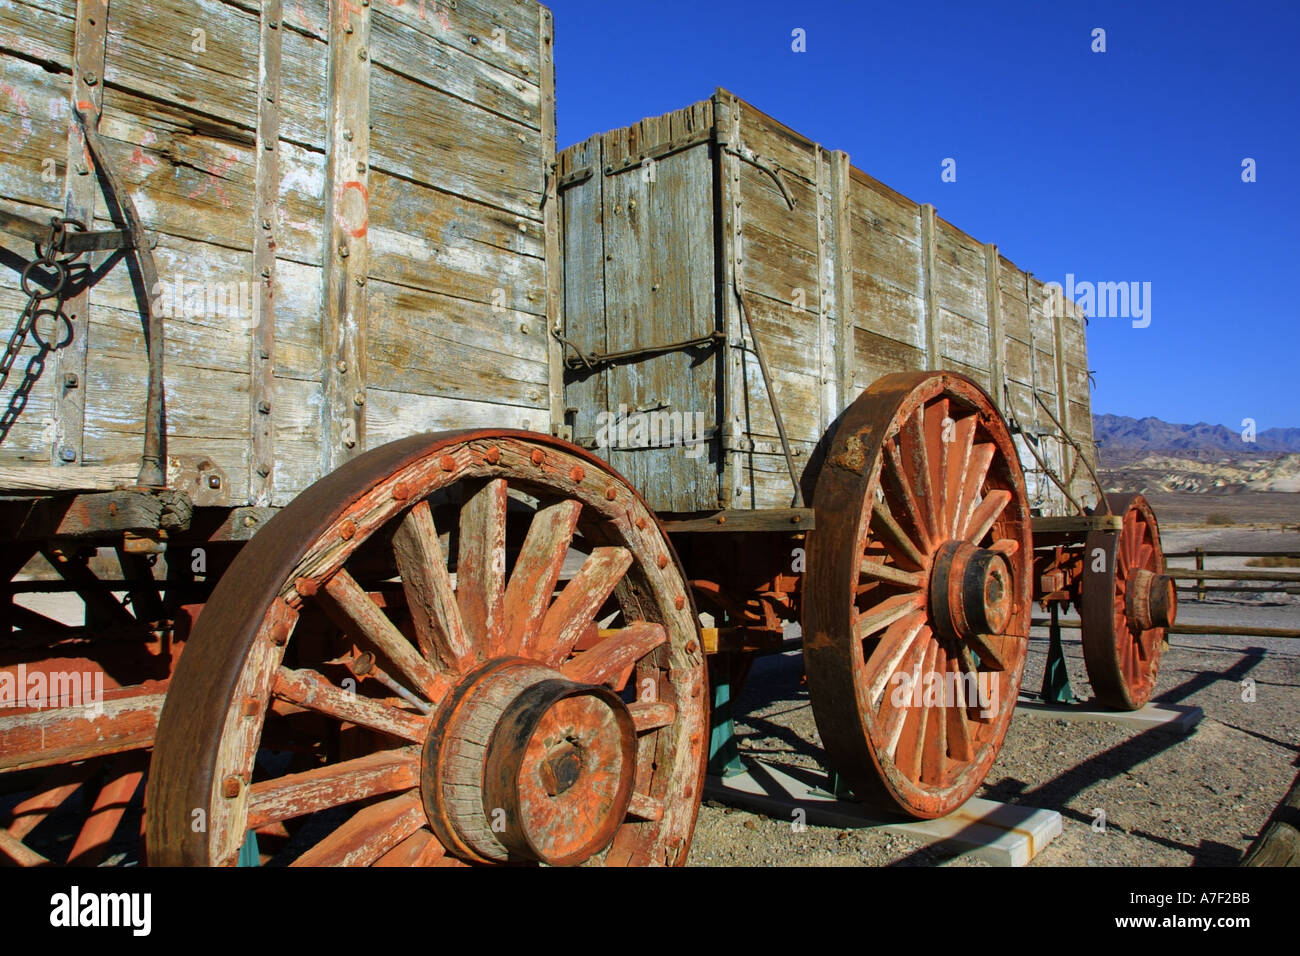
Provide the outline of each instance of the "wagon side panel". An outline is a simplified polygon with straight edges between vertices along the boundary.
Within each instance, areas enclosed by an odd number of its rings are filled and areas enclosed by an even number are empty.
[[[704,103],[604,135],[602,145],[606,175],[602,190],[602,216],[605,238],[605,336],[611,354],[699,340],[715,332],[714,171],[707,135],[711,122]],[[606,413],[604,434],[597,428],[597,451],[604,445],[611,463],[635,485],[658,511],[685,512],[717,507],[717,442],[711,438],[717,431],[718,348],[700,344],[605,364]],[[668,144],[700,137],[692,146],[654,156]]]
[[[114,227],[87,155],[70,140],[71,104],[93,88],[105,157],[138,207],[160,273],[158,288],[145,290],[118,252],[94,253],[96,279],[84,302],[69,302],[78,324],[74,347],[53,353],[0,449],[0,465],[137,464],[142,445],[147,364],[139,305],[148,296],[165,323],[166,431],[172,470],[208,458],[224,477],[213,504],[282,504],[349,456],[401,434],[470,422],[550,429],[552,381],[546,337],[548,309],[543,192],[554,143],[544,110],[550,93],[549,12],[535,4],[362,5],[341,0],[267,0],[250,5],[172,0],[111,0],[101,22],[102,65],[91,69],[96,37],[88,22],[98,4],[59,2],[5,7],[5,85],[0,100],[0,193],[7,208],[33,219],[49,218],[79,196],[94,204],[96,229]],[[0,271],[0,305],[16,318],[23,303],[14,269]],[[3,236],[10,264],[31,258],[31,245]],[[19,369],[36,353],[30,342]]]
[[[936,286],[936,302],[938,309],[936,324],[938,336],[935,368],[953,369],[969,376],[987,390],[992,388],[991,376],[992,356],[990,347],[989,314],[983,248],[975,240],[942,219],[936,219],[933,281]]]
[[[919,370],[927,367],[921,207],[856,169],[852,170],[849,205],[852,230],[854,365],[853,391],[846,404],[879,377],[892,371]]]
[[[741,295],[764,357],[797,474],[802,471],[828,423],[824,392],[837,386],[835,366],[822,358],[834,343],[834,268],[836,263],[829,178],[824,168],[826,150],[744,103],[736,100],[739,122],[727,145],[738,153],[724,199],[740,218],[741,230],[732,235]],[[748,328],[743,330],[741,405],[732,411],[745,438],[732,444],[733,508],[789,508],[794,490],[759,358]]]
[[[373,446],[413,432],[475,424],[550,430],[545,242],[542,199],[552,141],[544,136],[544,85],[550,78],[541,61],[538,8],[532,4],[497,5],[485,41],[462,50],[452,45],[436,17],[421,19],[417,5],[375,7],[371,27],[371,161],[369,185],[369,333],[367,341],[367,444]]]

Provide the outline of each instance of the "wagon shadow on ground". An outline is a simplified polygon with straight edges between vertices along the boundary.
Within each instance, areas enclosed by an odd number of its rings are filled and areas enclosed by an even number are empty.
[[[824,755],[818,743],[775,721],[792,710],[809,707],[807,687],[802,684],[802,661],[798,655],[785,654],[759,659],[737,703],[737,742],[742,744],[742,756],[767,758],[782,771],[798,778],[808,773],[808,767],[786,763],[792,758],[803,757],[824,765]],[[1184,736],[1159,727],[1137,733],[1121,743],[1096,754],[1039,786],[1031,787],[1019,779],[1008,777],[986,784],[981,797],[1024,807],[1056,809],[1065,819],[1090,826],[1094,817],[1067,805],[1099,780],[1121,775],[1184,741]],[[1184,701],[1220,682],[1238,683],[1264,660],[1265,648],[1251,647],[1241,649],[1241,657],[1224,671],[1201,671],[1158,695],[1154,702],[1168,705]],[[1141,828],[1127,828],[1107,823],[1119,832],[1188,854],[1194,866],[1229,866],[1238,864],[1243,852],[1235,847],[1212,840],[1185,843]],[[957,851],[946,852],[941,844],[922,846],[893,862],[892,866],[925,866],[961,855]],[[1300,753],[1300,748],[1243,728],[1235,728],[1262,740]],[[788,748],[753,746],[761,741],[776,741]]]

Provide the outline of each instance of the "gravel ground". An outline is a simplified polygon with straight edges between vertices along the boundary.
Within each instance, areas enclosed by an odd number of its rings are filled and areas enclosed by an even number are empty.
[[[1073,722],[1018,709],[998,758],[978,795],[991,799],[1061,812],[1064,831],[1033,860],[1035,866],[1236,865],[1292,783],[1300,760],[1300,643],[1281,639],[1175,636],[1164,656],[1155,702],[1203,708],[1205,718],[1186,737],[1158,730],[1140,732],[1105,721]],[[713,804],[702,806],[689,864],[711,866],[984,865],[979,861],[868,828],[847,830],[809,825],[797,834],[789,822]],[[822,756],[797,650],[758,661],[737,705],[740,752],[785,765],[818,768]],[[1183,603],[1180,614],[1184,621],[1300,628],[1300,600],[1252,595],[1246,598]],[[1172,529],[1165,533],[1166,549],[1300,550],[1300,534],[1257,531]],[[1064,632],[1067,665],[1076,696],[1091,698],[1077,630]],[[1032,640],[1023,688],[1035,692],[1040,685],[1047,646],[1045,629]],[[1255,701],[1243,702],[1243,680],[1254,681]],[[1105,812],[1105,832],[1092,827],[1097,807]]]

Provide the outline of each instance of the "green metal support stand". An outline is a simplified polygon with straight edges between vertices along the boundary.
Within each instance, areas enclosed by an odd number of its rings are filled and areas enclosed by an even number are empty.
[[[1073,704],[1077,701],[1070,683],[1062,646],[1059,619],[1059,604],[1053,601],[1050,608],[1051,613],[1049,647],[1040,694],[1043,703],[1062,704]]]
[[[734,713],[732,701],[732,677],[734,664],[730,653],[722,653],[715,656],[714,666],[710,668],[711,692],[711,730],[707,772],[712,775],[728,777],[743,773],[747,770],[739,757],[734,726]]]
[[[249,830],[246,835],[246,839],[241,847],[236,866],[241,867],[260,867],[260,860],[257,837],[255,831]]]

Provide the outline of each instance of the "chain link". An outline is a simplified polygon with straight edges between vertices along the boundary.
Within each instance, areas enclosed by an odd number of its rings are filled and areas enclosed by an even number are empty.
[[[74,332],[71,320],[63,311],[64,300],[70,295],[69,281],[73,274],[88,269],[88,264],[75,262],[79,253],[59,255],[67,229],[85,230],[79,222],[69,219],[52,218],[47,242],[35,245],[36,257],[22,269],[21,287],[28,300],[0,359],[0,389],[4,388],[29,335],[38,347],[28,362],[22,379],[16,387],[0,420],[0,444],[4,441],[13,425],[26,406],[31,389],[44,371],[46,356],[71,342]],[[51,327],[49,336],[41,335],[37,322],[48,317]],[[55,300],[52,308],[41,306],[47,300]],[[59,337],[59,325],[64,325],[65,333]]]

